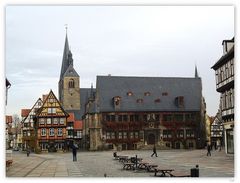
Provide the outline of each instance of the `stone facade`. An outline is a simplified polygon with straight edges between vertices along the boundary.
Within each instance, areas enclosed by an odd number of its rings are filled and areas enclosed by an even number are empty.
[[[79,77],[64,77],[63,80],[63,93],[62,102],[61,100],[64,109],[67,110],[80,110],[80,96]],[[71,83],[73,83],[72,87],[71,84]]]

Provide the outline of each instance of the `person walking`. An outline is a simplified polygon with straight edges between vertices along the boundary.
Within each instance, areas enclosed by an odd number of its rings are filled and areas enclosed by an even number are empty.
[[[158,158],[156,150],[156,146],[154,144],[153,149],[153,154],[151,156],[152,158],[155,153],[156,158],[157,156]]]
[[[219,138],[217,141],[217,148],[220,152],[221,150],[221,142]]]
[[[209,142],[207,145],[207,157],[208,155],[211,156],[211,146]]]
[[[77,148],[75,144],[73,144],[72,147],[73,161],[77,161]]]
[[[28,147],[27,149],[27,157],[29,157],[30,153],[30,149]]]

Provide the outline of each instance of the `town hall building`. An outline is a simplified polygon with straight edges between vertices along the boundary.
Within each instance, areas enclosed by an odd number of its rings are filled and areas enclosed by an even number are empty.
[[[80,77],[74,68],[73,61],[73,56],[69,47],[68,38],[66,34],[60,77],[58,85],[59,93],[59,100],[65,111],[69,113],[74,113],[76,119],[83,121],[82,147],[89,150],[98,150],[113,149],[117,150],[138,149],[145,149],[152,148],[153,145],[160,149],[177,149],[202,148],[205,144],[205,102],[202,93],[202,82],[195,67],[195,76],[190,78],[180,77],[144,77],[122,76],[97,76],[96,84],[96,88],[80,88]]]

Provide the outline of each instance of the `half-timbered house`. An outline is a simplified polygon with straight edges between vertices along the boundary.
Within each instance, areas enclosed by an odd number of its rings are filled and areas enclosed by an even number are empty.
[[[223,48],[223,54],[219,59],[211,68],[215,70],[216,86],[216,90],[221,94],[220,101],[221,119],[224,126],[224,134],[225,150],[227,154],[233,154],[234,152],[234,38],[230,39],[232,40],[223,40],[222,44]]]
[[[23,147],[22,145],[23,150],[26,150],[26,148],[29,148],[33,150],[35,149],[36,133],[35,134],[36,130],[35,132],[36,125],[34,122],[35,117],[38,110],[38,109],[42,106],[43,102],[41,98],[39,98],[35,103],[31,109],[22,109],[21,114],[21,115],[23,119],[21,123],[22,123],[22,135]]]
[[[62,107],[60,103],[54,94],[52,90],[51,90],[44,101],[42,106],[38,111],[36,115],[37,133],[37,145],[41,150],[42,151],[51,151],[49,152],[61,151],[63,150],[65,146],[66,136],[66,127],[68,114]]]

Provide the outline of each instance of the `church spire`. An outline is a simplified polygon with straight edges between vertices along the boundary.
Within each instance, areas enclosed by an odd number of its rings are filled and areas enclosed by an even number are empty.
[[[196,64],[195,67],[195,78],[199,78],[197,68]]]
[[[91,83],[90,98],[92,101],[94,98],[93,85],[93,83]]]
[[[65,27],[66,29],[66,33],[65,42],[63,54],[62,63],[61,71],[60,75],[60,79],[62,78],[69,65],[68,56],[70,50],[69,47],[67,33],[67,26]]]

